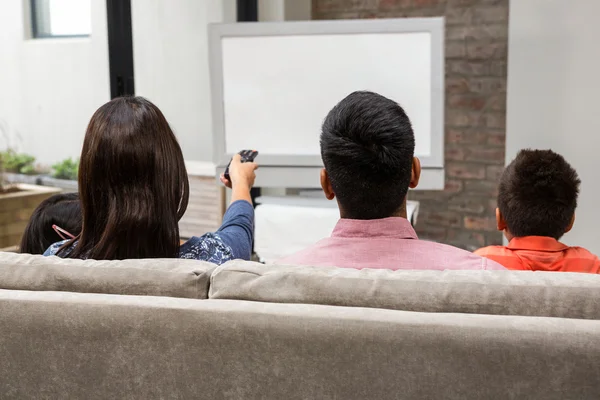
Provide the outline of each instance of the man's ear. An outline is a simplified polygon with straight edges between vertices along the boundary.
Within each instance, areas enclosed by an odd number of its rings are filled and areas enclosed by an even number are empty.
[[[331,182],[328,175],[326,170],[323,168],[321,171],[320,176],[321,186],[325,195],[325,196],[328,200],[332,200],[335,198],[335,194],[332,187]]]
[[[573,228],[575,220],[575,214],[573,214],[571,221],[569,225],[565,231],[564,233],[570,232],[572,228]]]
[[[496,207],[496,217],[497,227],[498,231],[505,231],[507,227],[507,225],[501,212],[498,207],[497,209]]]
[[[417,157],[413,157],[412,166],[411,176],[411,180],[409,186],[409,188],[413,189],[417,187],[420,178],[421,172],[421,166],[420,161]]]

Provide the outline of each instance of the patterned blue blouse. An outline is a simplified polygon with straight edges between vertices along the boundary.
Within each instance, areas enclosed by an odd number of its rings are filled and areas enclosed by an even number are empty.
[[[198,237],[193,237],[181,246],[179,257],[185,259],[192,259],[210,262],[219,265],[234,259],[250,260],[252,249],[254,226],[254,210],[251,204],[242,199],[231,204],[225,213],[221,227],[215,233],[208,233]],[[52,245],[45,251],[44,256],[54,256],[60,248],[67,241],[62,241]],[[65,257],[74,248],[75,244],[61,253],[59,257]]]

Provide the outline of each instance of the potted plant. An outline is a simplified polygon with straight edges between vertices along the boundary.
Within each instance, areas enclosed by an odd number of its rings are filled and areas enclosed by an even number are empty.
[[[18,245],[29,219],[34,210],[42,201],[56,193],[60,193],[60,189],[49,187],[20,183],[8,183],[6,177],[7,167],[12,171],[19,173],[29,170],[29,166],[33,167],[34,157],[16,157],[15,151],[7,151],[0,153],[0,249],[6,249]]]
[[[38,174],[34,165],[35,161],[35,157],[25,153],[18,153],[12,149],[9,149],[0,153],[0,156],[3,160],[4,174],[4,181],[10,183],[19,183],[36,184]]]
[[[41,178],[41,183],[48,186],[58,187],[66,191],[77,191],[78,187],[77,184],[77,180],[79,164],[79,160],[70,158],[69,158],[57,163],[52,166],[52,172],[50,176],[45,176]]]

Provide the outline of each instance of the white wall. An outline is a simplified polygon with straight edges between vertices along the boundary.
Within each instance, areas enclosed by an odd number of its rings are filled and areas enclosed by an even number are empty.
[[[0,148],[11,147],[35,155],[40,163],[48,165],[68,157],[79,157],[86,126],[93,112],[110,98],[106,12],[106,0],[92,0],[92,35],[88,38],[58,39],[29,39],[29,0],[0,1],[0,130]],[[133,45],[136,94],[148,97],[162,109],[180,140],[186,159],[192,161],[212,161],[212,127],[210,97],[207,25],[212,22],[236,22],[236,0],[132,0]],[[287,0],[261,0],[261,20],[297,19],[310,18],[310,0],[295,0],[292,7]]]
[[[136,94],[147,97],[161,109],[174,130],[180,142],[186,159],[196,161],[212,161],[212,129],[207,30],[210,22],[235,22],[235,0],[132,0],[132,13],[135,85]]]
[[[550,148],[562,154],[577,170],[582,181],[581,191],[574,230],[563,238],[567,244],[583,246],[598,254],[600,247],[597,231],[600,221],[600,211],[597,204],[600,197],[600,186],[598,182],[600,137],[600,120],[598,116],[600,85],[600,27],[597,20],[600,13],[600,0],[567,1],[563,0],[512,0],[510,4],[508,72],[507,133],[506,155],[508,163],[521,148]]]
[[[236,22],[236,0],[132,0],[132,13],[135,83],[136,94],[147,97],[161,109],[174,130],[182,146],[185,158],[189,161],[212,161],[212,123],[208,50],[208,23]],[[310,0],[294,0],[294,4],[288,0],[259,0],[259,20],[310,19]]]
[[[88,121],[95,110],[110,99],[108,67],[108,53],[105,0],[92,0],[92,35],[88,38],[56,39],[29,39],[29,0],[0,1],[0,123],[6,133],[0,137],[0,148],[11,147],[35,155],[40,163],[48,165],[68,157],[78,157]]]

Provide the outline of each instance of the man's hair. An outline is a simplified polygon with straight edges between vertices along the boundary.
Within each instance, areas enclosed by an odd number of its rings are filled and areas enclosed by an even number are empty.
[[[391,217],[403,206],[410,182],[415,143],[414,136],[410,121],[403,109],[395,102],[376,93],[362,91],[352,93],[335,106],[328,114],[323,124],[320,140],[322,158],[334,192],[347,218],[364,220]]]
[[[526,149],[519,152],[516,157],[506,168],[502,175],[499,186],[498,205],[510,232],[514,237],[535,236],[543,236],[552,237],[558,240],[565,232],[571,223],[577,204],[580,181],[576,171],[570,166],[562,156],[550,150],[534,150]]]

